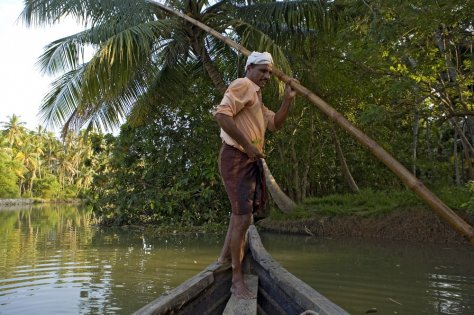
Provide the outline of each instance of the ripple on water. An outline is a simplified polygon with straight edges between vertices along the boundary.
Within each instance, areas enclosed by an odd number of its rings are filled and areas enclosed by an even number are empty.
[[[10,212],[0,211],[0,314],[129,314],[191,277],[215,260],[219,252],[223,237],[216,239],[182,236],[143,236],[141,231],[135,232],[117,229],[93,229],[88,225],[72,226],[70,222],[85,222],[79,211],[65,209],[49,210],[43,212],[25,211]],[[279,263],[308,284],[353,314],[363,314],[367,311],[377,309],[377,314],[408,314],[425,315],[452,314],[460,315],[474,314],[474,257],[472,249],[440,247],[436,246],[364,240],[335,240],[267,234],[261,233],[264,245]]]
[[[60,314],[76,314],[80,312],[88,312],[93,309],[99,311],[104,310],[103,305],[110,294],[110,264],[99,265],[95,262],[90,262],[86,260],[74,261],[77,257],[67,252],[61,254],[35,258],[33,264],[21,264],[14,266],[1,266],[0,271],[3,276],[0,280],[0,313],[11,314],[46,314],[52,312]]]

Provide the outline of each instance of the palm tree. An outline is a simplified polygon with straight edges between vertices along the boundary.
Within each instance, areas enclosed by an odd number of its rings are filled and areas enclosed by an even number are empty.
[[[142,120],[161,98],[176,96],[192,69],[207,75],[221,94],[225,91],[227,81],[243,70],[236,52],[195,26],[169,15],[166,11],[143,0],[138,2],[107,0],[98,1],[76,0],[57,1],[51,0],[33,0],[26,2],[22,16],[27,25],[40,25],[57,23],[66,15],[72,15],[88,28],[81,32],[55,41],[48,45],[39,61],[42,71],[48,74],[62,74],[53,84],[52,89],[43,101],[41,112],[45,121],[54,126],[62,126],[64,131],[82,127],[108,129],[118,126],[124,118]],[[324,10],[319,1],[271,2],[216,1],[187,0],[167,2],[171,7],[208,25],[221,33],[226,34],[255,49],[264,49],[272,52],[282,70],[290,70],[283,49],[270,39],[266,32],[274,32],[283,43],[284,34],[292,33],[301,34],[301,25],[315,25],[318,16],[324,16]],[[85,48],[90,46],[96,50],[89,62],[83,59]]]
[[[3,122],[2,124],[4,128],[3,131],[6,138],[11,147],[16,147],[16,148],[20,147],[23,143],[23,139],[26,133],[25,122],[20,121],[20,117],[14,114],[12,116],[8,116],[9,122]]]

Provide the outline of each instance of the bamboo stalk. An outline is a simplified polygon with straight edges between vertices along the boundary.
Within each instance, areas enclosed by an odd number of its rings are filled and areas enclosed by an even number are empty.
[[[404,184],[412,190],[442,218],[456,230],[460,234],[467,239],[470,244],[474,246],[474,228],[461,218],[435,195],[418,179],[412,174],[398,161],[373,140],[356,127],[343,116],[322,99],[305,87],[291,79],[292,78],[276,68],[273,68],[272,73],[282,81],[290,85],[292,88],[305,97],[332,120],[345,130],[361,144],[365,147],[391,170],[396,175],[402,180]],[[166,11],[181,17],[187,21],[195,25],[224,42],[244,55],[249,56],[251,52],[241,45],[228,38],[206,25],[180,12],[152,0],[145,0]]]

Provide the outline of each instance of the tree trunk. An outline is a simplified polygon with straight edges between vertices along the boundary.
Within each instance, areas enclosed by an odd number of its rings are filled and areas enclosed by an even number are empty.
[[[462,185],[461,184],[461,179],[459,167],[459,163],[457,139],[457,132],[455,132],[454,139],[453,151],[454,161],[454,166],[455,180],[455,184],[458,186]]]
[[[469,141],[463,132],[461,127],[459,125],[455,118],[454,117],[452,118],[448,119],[459,136],[461,140],[466,153],[467,154],[470,156],[474,156],[474,148]]]
[[[341,167],[341,170],[343,174],[346,181],[346,182],[354,193],[359,193],[359,189],[351,173],[339,142],[336,130],[333,124],[331,124],[331,130],[335,147],[336,151],[336,155]]]
[[[296,151],[294,142],[292,141],[289,146],[289,147],[291,154],[292,166],[291,164],[292,174],[292,179],[294,191],[294,200],[296,200],[296,202],[301,202],[302,198],[302,191],[301,180],[299,170],[299,159],[298,159]]]
[[[466,161],[468,170],[468,179],[470,180],[474,180],[474,170],[473,161],[474,153],[474,149],[461,128],[455,118],[451,118],[450,121],[454,127],[455,133],[461,140],[461,145],[462,143],[464,157]]]
[[[203,43],[195,36],[193,39],[193,49],[196,54],[200,59],[203,64],[204,68],[214,85],[220,93],[223,96],[227,88],[227,87],[220,74],[218,70],[215,66],[210,57]]]
[[[427,148],[429,165],[429,172],[427,175],[427,176],[430,180],[432,176],[432,171],[434,168],[433,158],[433,154],[431,146],[430,124],[429,120],[428,119],[426,122],[426,130],[425,139]]]
[[[474,145],[474,123],[471,117],[467,116],[466,118],[465,116],[465,122],[463,130],[463,134],[467,135],[466,137],[471,140],[470,143]],[[463,179],[467,181],[466,182],[470,179],[471,181],[474,177],[473,171],[474,165],[474,161],[470,160],[471,161],[468,160],[466,164],[468,164],[468,180],[462,175]],[[462,174],[464,174],[464,166],[465,164],[463,159],[462,162]],[[464,159],[465,155],[461,154],[462,158]],[[471,155],[472,158],[474,158],[474,155]],[[464,147],[463,150],[464,152]]]
[[[417,146],[418,142],[419,126],[419,113],[416,109],[415,114],[413,128],[413,134],[412,153],[412,172],[414,176],[416,176],[417,166],[416,168],[417,156]]]
[[[18,182],[18,186],[19,196],[22,197],[22,190],[23,180],[20,178]]]
[[[310,164],[308,162],[305,166],[302,178],[302,182],[301,184],[302,188],[301,201],[302,201],[307,198],[307,193],[309,189],[309,185],[308,176],[310,168]]]
[[[467,116],[466,120],[466,124],[467,134],[470,135],[471,143],[474,144],[474,123],[473,119],[469,116]]]

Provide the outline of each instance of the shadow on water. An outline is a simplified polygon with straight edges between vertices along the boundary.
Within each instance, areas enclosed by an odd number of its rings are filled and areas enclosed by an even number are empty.
[[[223,235],[150,235],[143,231],[93,227],[94,217],[89,210],[65,205],[0,210],[0,314],[129,314],[194,275],[216,259],[222,243]],[[276,260],[301,279],[353,314],[364,314],[368,311],[384,314],[474,314],[474,253],[470,247],[454,247],[407,243],[363,240],[332,240],[262,233],[263,243]]]

